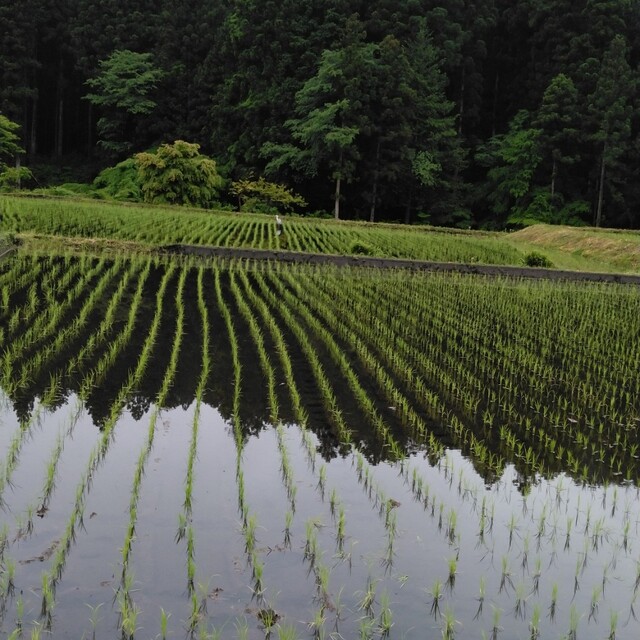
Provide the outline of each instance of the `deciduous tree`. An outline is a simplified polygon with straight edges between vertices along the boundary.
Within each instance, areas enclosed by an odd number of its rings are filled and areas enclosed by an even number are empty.
[[[139,153],[135,156],[139,175],[140,187],[146,202],[186,205],[206,208],[212,206],[217,200],[224,181],[218,173],[215,160],[199,153],[200,145],[179,140],[171,144],[163,144],[154,152]]]

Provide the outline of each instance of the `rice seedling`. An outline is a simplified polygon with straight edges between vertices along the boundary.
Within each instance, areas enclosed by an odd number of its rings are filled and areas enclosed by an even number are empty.
[[[367,616],[373,619],[373,608],[375,603],[376,591],[376,582],[369,575],[365,589],[362,593],[361,591],[362,596],[358,605],[358,610],[364,611]]]
[[[486,593],[486,579],[484,575],[480,576],[479,593],[477,599],[478,603],[478,607],[475,615],[474,616],[474,620],[478,619],[482,615]]]
[[[539,603],[535,603],[533,607],[532,615],[529,624],[530,636],[530,640],[537,640],[540,635],[540,631],[541,611]]]
[[[160,636],[161,640],[166,640],[168,631],[168,621],[171,615],[171,614],[167,612],[161,607],[160,610]]]
[[[501,558],[501,573],[499,589],[500,593],[509,586],[513,588],[512,574],[509,565],[509,559],[507,555],[503,555]]]
[[[519,581],[516,585],[514,593],[515,603],[514,607],[514,611],[516,618],[523,618],[526,614],[526,600],[527,602],[526,587],[523,581]]]
[[[458,561],[458,557],[457,555],[447,559],[448,571],[447,584],[446,582],[447,588],[452,592],[455,586],[457,571]]]
[[[293,521],[293,513],[290,509],[286,511],[285,516],[284,542],[285,547],[290,547],[291,543],[291,528]]]
[[[448,605],[445,609],[442,619],[442,636],[443,640],[454,640],[455,636],[455,631],[456,625],[460,623],[456,619],[453,612]]]
[[[343,549],[345,537],[345,514],[344,507],[340,504],[338,516],[336,538],[339,551],[341,552]]]
[[[363,616],[359,621],[358,636],[359,640],[369,640],[373,637],[375,630],[375,620],[367,616]]]
[[[315,640],[323,640],[326,636],[325,628],[326,618],[324,602],[322,603],[319,608],[314,611],[313,618],[307,625]]]
[[[502,614],[502,610],[496,606],[492,605],[492,625],[491,636],[492,640],[497,640],[499,634],[502,629],[500,625],[501,618]]]
[[[299,638],[298,632],[296,626],[292,624],[279,624],[277,628],[278,638],[280,640],[298,640]]]
[[[572,603],[570,608],[569,615],[569,630],[567,636],[569,640],[576,640],[577,636],[577,630],[580,616],[576,607],[575,603]]]
[[[256,554],[253,554],[252,559],[252,565],[254,585],[253,591],[255,596],[259,598],[264,594],[264,563],[258,558]]]
[[[606,640],[615,640],[617,634],[618,620],[618,611],[611,609],[610,611],[609,626],[609,634]]]
[[[393,624],[393,614],[390,605],[389,597],[387,592],[383,591],[380,597],[380,610],[378,622],[379,631],[382,637],[388,637],[391,631]]]
[[[249,634],[249,626],[247,621],[244,617],[240,620],[236,620],[234,624],[236,632],[236,640],[248,640]]]
[[[440,601],[443,595],[443,587],[442,582],[438,579],[436,579],[433,584],[430,591],[428,592],[431,597],[430,613],[437,619],[440,614]]]

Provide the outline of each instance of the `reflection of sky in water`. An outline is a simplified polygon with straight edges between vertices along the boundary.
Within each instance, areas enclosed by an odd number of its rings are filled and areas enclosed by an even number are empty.
[[[579,623],[577,637],[607,638],[612,610],[618,614],[617,638],[637,638],[640,626],[633,616],[640,545],[638,539],[638,490],[632,486],[580,487],[567,476],[539,480],[522,493],[514,467],[507,467],[499,482],[487,487],[467,459],[454,451],[433,468],[421,453],[413,455],[401,465],[363,463],[359,478],[357,456],[336,457],[325,463],[319,455],[312,466],[300,429],[294,424],[283,429],[296,489],[290,548],[284,544],[285,514],[292,508],[281,475],[282,458],[275,430],[268,427],[247,439],[241,460],[249,513],[256,519],[258,556],[264,564],[265,601],[255,599],[237,504],[236,451],[231,427],[212,406],[202,405],[199,423],[192,521],[195,548],[197,592],[205,599],[207,620],[235,637],[234,623],[246,616],[252,637],[263,637],[255,613],[267,603],[307,637],[312,616],[324,605],[326,635],[337,630],[345,639],[358,636],[364,613],[359,607],[370,577],[376,589],[375,616],[379,616],[386,593],[393,617],[392,638],[440,637],[443,618],[431,612],[434,583],[442,582],[441,614],[450,608],[456,620],[456,638],[491,637],[495,611],[499,611],[500,638],[529,638],[529,624],[537,606],[540,610],[540,638],[561,638],[570,632],[572,607]],[[26,620],[38,620],[40,575],[50,567],[49,551],[64,532],[87,460],[101,434],[83,412],[75,412],[77,398],[71,397],[66,405],[42,416],[25,434],[0,517],[9,530],[6,557],[16,563],[16,588],[23,593]],[[94,474],[86,499],[83,528],[78,529],[56,595],[55,638],[77,638],[91,630],[89,606],[97,608],[99,637],[112,637],[118,621],[112,602],[120,571],[120,550],[124,542],[134,467],[145,445],[150,412],[135,420],[125,412],[118,421],[106,457]],[[176,539],[179,514],[183,512],[185,478],[194,414],[194,406],[160,412],[142,483],[131,566],[142,637],[155,637],[159,630],[161,607],[172,614],[169,628],[180,638],[191,607],[187,590],[186,541]],[[44,518],[35,517],[33,534],[16,540],[30,506],[37,508],[47,464],[60,432],[65,436],[52,498]],[[3,462],[19,427],[6,402],[1,403],[0,442]],[[329,497],[333,491],[346,516],[346,536],[341,553]],[[314,571],[303,555],[308,522],[316,533],[320,551]],[[389,545],[385,503],[397,524],[390,565],[383,563]],[[320,599],[316,583],[318,566],[329,569],[329,593]],[[8,598],[3,632],[11,632],[15,599]],[[457,558],[455,584],[447,586],[449,560]],[[554,620],[549,616],[554,583],[559,586]],[[485,541],[479,536],[482,505],[485,509]],[[326,463],[324,497],[318,480]],[[479,602],[481,579],[485,586],[485,601]]]

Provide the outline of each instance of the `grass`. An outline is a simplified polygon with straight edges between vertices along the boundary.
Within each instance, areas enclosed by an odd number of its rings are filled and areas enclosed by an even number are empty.
[[[622,272],[640,273],[640,237],[634,232],[538,225],[510,234],[388,224],[376,224],[291,217],[286,224],[290,250],[348,255],[365,253],[372,256],[472,263],[522,265],[527,254],[536,251],[552,262],[556,268],[581,271]],[[150,254],[160,245],[182,243],[215,246],[278,249],[277,240],[271,233],[271,216],[202,211],[176,207],[158,207],[91,201],[1,196],[0,209],[7,220],[7,225],[23,244],[23,250],[38,252],[57,250],[114,255],[121,253]]]
[[[558,267],[575,270],[592,270],[610,272],[625,272],[636,273],[640,272],[640,234],[636,232],[619,230],[556,226],[539,224],[511,234],[507,239],[510,244],[523,250],[544,248],[544,252]]]

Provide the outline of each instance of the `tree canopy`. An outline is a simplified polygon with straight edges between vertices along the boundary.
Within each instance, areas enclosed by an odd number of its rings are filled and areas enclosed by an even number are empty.
[[[146,202],[153,203],[186,205],[198,207],[210,207],[217,199],[220,189],[223,185],[223,180],[218,173],[215,161],[207,156],[200,154],[198,144],[178,140],[171,144],[163,144],[154,152],[139,153],[135,157],[139,177],[140,189]]]
[[[637,80],[640,61],[640,0],[405,0],[313,0],[309,1],[233,0],[229,2],[146,0],[91,2],[87,0],[7,0],[0,9],[0,113],[18,124],[24,164],[60,163],[86,157],[102,167],[173,140],[188,140],[217,161],[220,172],[232,182],[264,178],[302,195],[312,211],[323,210],[348,218],[497,227],[536,219],[640,228],[640,98]]]

